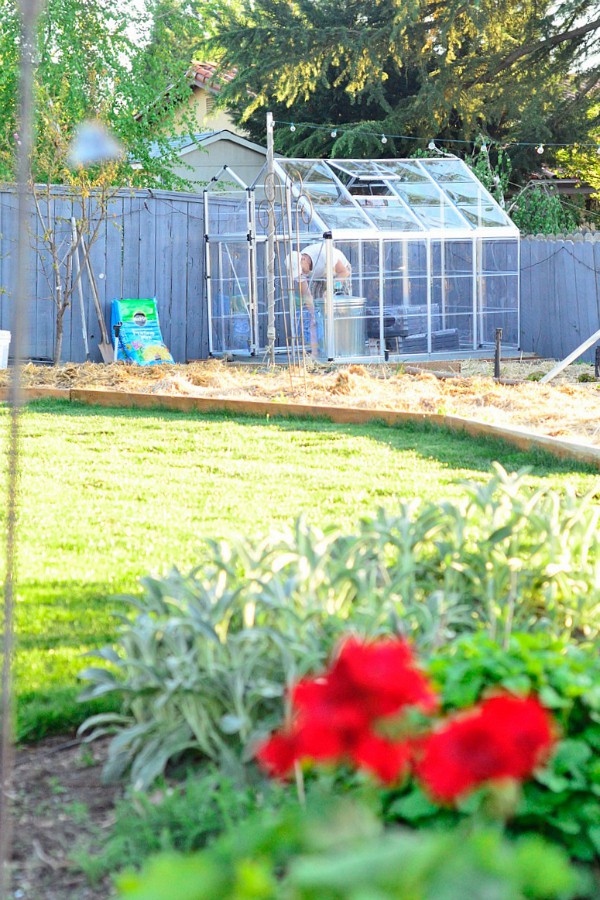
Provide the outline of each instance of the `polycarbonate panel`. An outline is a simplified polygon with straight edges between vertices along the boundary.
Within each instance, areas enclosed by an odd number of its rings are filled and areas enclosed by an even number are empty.
[[[364,210],[369,219],[381,230],[422,231],[422,226],[406,208],[399,198],[394,197],[354,195],[354,199]]]
[[[329,206],[315,205],[314,208],[316,213],[323,221],[328,228],[353,229],[373,232],[373,226],[362,212],[357,208],[352,205],[346,206]]]
[[[420,159],[419,162],[426,170],[429,175],[437,182],[441,183],[452,182],[472,182],[479,183],[473,172],[467,167],[465,163],[458,159],[443,158],[443,159],[434,158],[430,159]]]
[[[413,205],[413,209],[415,213],[422,222],[426,228],[437,229],[443,228],[464,230],[469,226],[456,210],[447,203],[445,204],[440,203],[436,205]]]
[[[373,160],[329,160],[331,166],[344,172],[351,176],[369,178],[381,176],[381,171],[377,161]]]
[[[403,185],[396,185],[396,190],[409,206],[413,206],[439,204],[442,200],[440,191],[437,186],[431,183],[414,183],[409,186]]]
[[[378,160],[377,166],[383,178],[397,179],[403,182],[426,182],[430,180],[416,161],[404,160]]]
[[[470,222],[477,227],[500,227],[505,225],[509,222],[508,218],[501,208],[490,203],[481,203],[477,205],[460,205],[459,208],[463,216]]]
[[[250,320],[250,289],[247,242],[217,241],[209,245],[211,264],[212,309],[211,323],[213,351],[217,353],[235,350],[249,352],[251,339]]]
[[[519,269],[519,256],[518,252],[519,246],[518,240],[514,239],[510,240],[492,239],[482,241],[481,260],[481,265],[482,273],[486,274],[505,273],[518,273]]]
[[[206,229],[209,234],[237,234],[247,232],[247,195],[245,191],[236,191],[234,192],[220,192],[210,199],[219,199],[216,203],[209,200],[208,211],[209,220],[206,224]]]

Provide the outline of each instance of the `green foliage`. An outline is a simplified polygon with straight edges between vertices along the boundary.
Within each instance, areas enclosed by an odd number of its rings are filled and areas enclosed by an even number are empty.
[[[125,715],[104,714],[87,720],[82,729],[93,735],[116,731],[106,768],[107,777],[118,777],[130,767],[133,781],[148,786],[171,760],[192,749],[234,772],[252,758],[254,745],[282,719],[284,690],[305,673],[319,668],[337,641],[349,628],[366,635],[401,631],[419,647],[435,651],[460,633],[483,629],[492,639],[507,642],[514,630],[539,630],[552,635],[597,636],[600,630],[598,506],[593,498],[526,488],[523,475],[508,475],[499,465],[486,485],[466,484],[464,502],[404,502],[396,515],[382,511],[362,521],[357,534],[343,534],[335,526],[320,530],[299,519],[292,530],[255,542],[210,543],[210,560],[185,576],[175,570],[165,579],[143,578],[144,596],[128,598],[138,612],[133,623],[125,618],[116,650],[109,647],[98,653],[111,667],[90,667],[80,674],[90,683],[81,696],[87,701],[117,692],[124,697]]]
[[[228,779],[216,771],[191,774],[174,784],[163,784],[150,795],[136,791],[116,804],[115,823],[100,849],[90,853],[88,846],[79,846],[71,857],[86,874],[90,881],[95,882],[101,877],[129,866],[137,867],[152,853],[175,851],[186,854],[201,849],[221,834],[235,828],[268,801],[269,808],[276,809],[283,800],[283,789],[269,784],[244,787]]]
[[[175,895],[182,900],[297,900],[387,900],[393,898],[434,898],[438,900],[459,900],[466,896],[477,898],[566,900],[585,887],[585,881],[570,868],[565,853],[532,835],[510,843],[496,831],[459,829],[453,831],[412,833],[393,829],[384,832],[366,808],[347,804],[330,804],[329,810],[289,811],[277,817],[254,818],[235,834],[227,836],[202,853],[189,857],[164,854],[150,861],[141,874],[125,873],[117,879],[121,897],[131,900],[171,900]]]
[[[69,149],[76,125],[87,119],[99,120],[116,135],[126,151],[123,161],[106,172],[111,184],[187,188],[190,182],[172,174],[170,168],[179,160],[170,139],[175,131],[175,118],[181,101],[190,97],[185,68],[162,64],[162,51],[153,50],[146,59],[143,52],[143,36],[147,26],[147,12],[132,0],[117,5],[105,0],[49,0],[43,5],[38,28],[38,50],[33,78],[37,104],[36,144],[31,163],[33,182],[64,183],[78,189],[81,172],[73,173],[68,166]],[[7,0],[0,8],[0,57],[2,71],[0,88],[0,179],[13,180],[15,142],[14,134],[18,131],[16,105],[18,72],[17,39],[20,27],[16,0]],[[181,131],[193,127],[184,114],[181,118]],[[133,171],[130,164],[132,158],[143,164],[143,169]]]
[[[560,737],[557,749],[547,766],[525,785],[511,827],[516,832],[535,831],[563,845],[572,857],[589,862],[600,855],[600,766],[597,759],[600,746],[600,662],[595,645],[576,646],[563,639],[556,639],[544,634],[514,634],[501,646],[482,633],[463,637],[441,648],[426,666],[440,689],[444,708],[454,710],[470,706],[488,691],[500,687],[518,694],[535,693],[557,721]],[[440,821],[455,822],[457,814],[448,810],[442,812],[426,798],[418,786],[410,786],[390,801],[386,817],[421,827]],[[463,812],[469,812],[473,807],[471,798],[464,803]]]
[[[220,58],[225,70],[237,69],[237,75],[222,91],[222,102],[233,108],[256,139],[265,139],[264,109],[272,110],[276,120],[316,125],[291,133],[285,125],[275,131],[276,148],[289,156],[408,156],[415,150],[415,140],[444,139],[447,150],[464,151],[464,141],[476,143],[483,132],[499,144],[518,140],[522,146],[511,150],[513,171],[523,177],[539,166],[534,142],[559,143],[585,142],[593,132],[598,116],[592,89],[598,69],[578,65],[593,45],[598,32],[591,0],[578,5],[542,3],[486,0],[466,5],[385,0],[369,6],[355,2],[341,5],[330,0],[301,0],[291,5],[283,0],[262,0],[242,5],[216,0],[209,53]],[[573,31],[586,14],[590,10],[586,26]],[[385,147],[378,138],[383,131],[390,137]],[[548,145],[546,163],[555,153]],[[337,137],[330,137],[332,126],[337,126]]]
[[[57,400],[32,402],[23,412],[20,530],[20,600],[16,610],[19,639],[15,660],[19,741],[77,727],[89,714],[116,708],[116,693],[82,707],[76,701],[82,653],[116,638],[115,594],[137,591],[138,580],[146,572],[163,573],[175,562],[183,572],[198,564],[202,538],[226,539],[239,533],[252,537],[283,526],[305,510],[307,521],[350,530],[358,518],[380,504],[393,505],[398,497],[458,497],[463,490],[457,478],[488,479],[490,458],[503,459],[508,467],[532,464],[531,485],[545,484],[561,492],[567,482],[583,493],[597,483],[597,471],[572,461],[523,453],[498,442],[490,443],[445,431],[416,427],[390,428],[380,424],[350,427],[326,422],[273,420],[138,410],[106,410]],[[124,488],[123,472],[136,472],[134,491]],[[5,436],[9,412],[0,407],[0,431]]]
[[[577,214],[563,205],[559,196],[552,188],[542,188],[534,185],[521,193],[512,205],[511,217],[523,234],[545,234],[570,233],[578,227],[579,221]]]

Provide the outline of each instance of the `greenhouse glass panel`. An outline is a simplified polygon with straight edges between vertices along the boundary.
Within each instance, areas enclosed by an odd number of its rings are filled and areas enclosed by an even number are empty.
[[[400,199],[392,196],[388,197],[373,195],[354,195],[354,199],[364,210],[368,217],[378,229],[386,231],[390,230],[409,231],[422,231],[422,227],[416,218]]]
[[[404,359],[487,354],[500,327],[505,351],[519,347],[519,233],[510,219],[462,161],[446,157],[439,159],[389,160],[275,160],[273,176],[265,180],[265,170],[249,191],[206,191],[206,284],[212,352],[226,354],[280,353],[293,362],[308,354],[321,361]]]
[[[476,206],[464,205],[459,205],[460,211],[465,218],[479,228],[484,227],[493,227],[505,225],[508,217],[499,207],[494,205],[482,203]]]
[[[465,163],[458,159],[438,159],[430,158],[419,160],[419,164],[424,168],[432,179],[438,183],[455,182],[472,183],[481,184],[474,174]]]
[[[447,203],[440,203],[436,205],[414,205],[413,207],[415,214],[426,228],[435,229],[447,229],[464,230],[467,226],[464,220],[457,210],[452,207]]]

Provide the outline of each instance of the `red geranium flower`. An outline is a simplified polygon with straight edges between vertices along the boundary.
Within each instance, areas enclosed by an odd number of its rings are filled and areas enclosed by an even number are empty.
[[[412,752],[408,743],[393,742],[372,733],[367,733],[360,738],[353,748],[351,757],[356,766],[372,772],[382,783],[391,784],[396,782],[407,773]]]
[[[297,758],[298,747],[296,734],[292,732],[280,732],[274,734],[260,745],[256,751],[255,756],[260,765],[271,775],[278,778],[286,778],[292,770]]]
[[[506,731],[514,751],[510,776],[522,780],[530,776],[535,769],[546,760],[555,742],[555,732],[552,719],[536,697],[520,698],[508,695],[499,695],[489,698],[481,704],[482,715],[493,724],[496,729]]]
[[[434,798],[443,802],[451,802],[485,782],[508,778],[521,780],[529,776],[550,750],[553,740],[551,720],[536,699],[499,696],[487,700],[469,712],[455,717],[422,741],[416,768],[418,775]]]
[[[437,698],[427,678],[418,667],[407,642],[402,639],[382,639],[370,642],[362,642],[355,638],[350,638],[342,646],[328,676],[331,690],[338,702],[350,701],[359,706],[371,720],[397,714],[408,706],[417,706],[425,710],[431,710],[437,707]]]

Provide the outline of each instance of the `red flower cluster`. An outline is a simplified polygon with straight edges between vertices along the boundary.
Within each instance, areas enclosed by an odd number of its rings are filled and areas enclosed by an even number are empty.
[[[401,740],[390,740],[377,733],[379,722],[399,717],[409,707],[418,707],[428,713],[437,708],[437,699],[427,679],[418,667],[406,642],[399,639],[386,639],[363,643],[352,637],[344,643],[330,670],[320,678],[300,680],[292,692],[293,722],[288,729],[273,735],[258,748],[257,759],[266,770],[278,777],[287,777],[296,763],[307,760],[332,763],[349,762],[376,775],[383,783],[394,783],[412,767],[430,794],[441,802],[453,801],[481,784],[500,779],[524,780],[547,757],[554,743],[553,727],[550,717],[535,698],[518,698],[503,694],[489,698],[467,712],[451,718],[429,734]]]
[[[307,759],[323,762],[349,761],[374,773],[384,782],[394,782],[407,769],[411,752],[408,743],[391,741],[378,735],[374,729],[376,721],[399,715],[410,705],[429,711],[438,705],[435,695],[427,679],[416,665],[409,647],[405,641],[388,639],[365,643],[352,638],[344,643],[330,671],[320,678],[300,681],[293,690],[292,699],[295,716],[292,728],[273,736],[258,749],[258,761],[275,776],[285,777],[296,762]]]
[[[493,780],[508,779],[523,780],[531,775],[537,766],[545,760],[554,742],[551,720],[536,698],[518,698],[507,695],[499,695],[486,700],[466,714],[459,715],[444,724],[424,740],[415,770],[434,798],[443,802],[453,801],[481,784]]]

